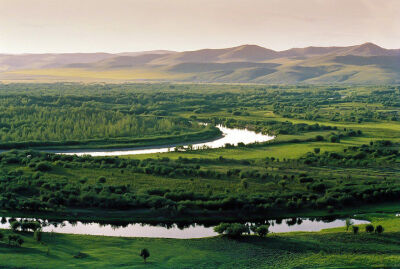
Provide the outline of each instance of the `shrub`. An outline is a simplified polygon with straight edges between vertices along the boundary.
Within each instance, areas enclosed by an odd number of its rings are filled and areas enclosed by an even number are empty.
[[[79,252],[73,256],[74,258],[79,259],[85,258],[88,257],[88,254],[81,252]]]
[[[311,187],[312,190],[316,192],[322,193],[325,192],[326,188],[326,185],[323,183],[315,183],[317,184],[312,184]]]
[[[48,162],[40,162],[38,163],[37,163],[34,169],[37,171],[44,172],[51,170],[52,167],[51,166]]]
[[[352,229],[354,234],[358,234],[359,230],[359,227],[357,226],[352,226]]]
[[[300,183],[304,183],[313,182],[314,181],[313,178],[309,177],[301,177],[299,180]]]
[[[374,226],[372,224],[368,224],[365,228],[365,230],[367,233],[371,233],[374,232]]]
[[[334,135],[329,138],[330,142],[335,143],[339,143],[340,142],[340,138],[338,136]]]
[[[214,231],[220,234],[226,235],[230,237],[238,237],[242,235],[244,234],[242,233],[249,233],[249,227],[243,224],[237,223],[220,223],[220,224],[214,227]]]
[[[24,242],[24,241],[20,236],[16,235],[8,235],[8,243],[10,246],[12,242],[13,242],[19,246],[21,246]]]
[[[21,238],[18,238],[16,241],[17,244],[20,248],[24,242],[25,241]]]
[[[379,225],[375,228],[375,232],[379,234],[383,233],[384,229],[381,225]]]
[[[101,183],[105,183],[106,182],[106,178],[104,177],[99,177],[98,182]]]
[[[269,225],[262,225],[258,226],[255,230],[256,234],[261,237],[265,237],[268,233]]]

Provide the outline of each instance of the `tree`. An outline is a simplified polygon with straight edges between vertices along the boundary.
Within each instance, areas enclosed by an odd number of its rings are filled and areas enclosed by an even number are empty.
[[[372,224],[368,224],[365,228],[365,229],[367,233],[371,233],[374,232],[374,226]]]
[[[379,234],[383,233],[384,229],[381,225],[379,225],[375,228],[375,232]]]
[[[220,224],[214,227],[214,231],[219,234],[224,234],[228,227],[229,227],[229,223],[220,223]]]
[[[346,222],[346,231],[348,231],[350,227],[351,226],[355,223],[350,219],[348,217],[345,222]]]
[[[98,182],[101,183],[105,183],[106,182],[106,178],[102,176],[103,177],[99,177]]]
[[[335,143],[339,143],[340,142],[340,138],[338,136],[334,135],[333,135],[331,136],[330,137],[330,142]]]
[[[261,237],[265,237],[268,233],[269,225],[262,225],[258,226],[255,230],[255,231],[257,234],[258,235]]]
[[[314,148],[314,152],[317,154],[321,153],[320,152],[320,148]]]
[[[238,223],[220,223],[220,224],[214,227],[214,231],[220,234],[226,235],[230,237],[238,237],[242,235],[244,233],[249,233],[249,228],[247,225]]]
[[[20,248],[24,242],[25,241],[21,238],[19,238],[16,240],[16,244],[17,243]]]
[[[8,235],[8,243],[10,246],[12,242],[14,242],[18,244],[20,247],[24,242],[24,241],[20,236],[16,235]]]
[[[34,169],[37,171],[45,172],[50,170],[52,169],[51,165],[47,162],[41,162],[35,165],[37,166]]]
[[[146,260],[149,256],[150,258],[150,252],[145,248],[141,250],[140,256],[143,258],[144,262],[145,264],[146,262]]]
[[[353,233],[356,234],[358,233],[359,229],[359,227],[357,226],[352,226]]]

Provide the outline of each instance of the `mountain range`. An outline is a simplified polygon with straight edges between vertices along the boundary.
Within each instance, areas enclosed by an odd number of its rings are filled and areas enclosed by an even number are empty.
[[[281,51],[277,51],[254,45],[244,45],[236,47],[220,49],[207,49],[179,52],[163,50],[138,52],[113,53],[73,53],[51,54],[0,54],[0,80],[9,81],[61,80],[70,81],[83,81],[87,80],[102,81],[169,81],[192,82],[229,83],[294,84],[335,84],[339,83],[356,84],[385,84],[400,83],[400,49],[386,49],[371,43],[365,43],[360,45],[341,47],[315,47],[297,48]]]

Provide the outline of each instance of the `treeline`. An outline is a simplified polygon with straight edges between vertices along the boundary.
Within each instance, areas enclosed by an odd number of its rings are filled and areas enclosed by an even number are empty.
[[[280,210],[317,209],[335,210],[345,207],[368,203],[379,203],[385,201],[398,201],[400,196],[400,186],[392,181],[334,181],[319,177],[312,177],[306,174],[282,176],[277,177],[277,174],[264,174],[249,166],[255,163],[247,161],[233,161],[221,159],[211,160],[212,163],[237,162],[242,165],[248,165],[250,169],[242,170],[235,168],[226,171],[221,177],[232,178],[242,178],[238,186],[243,190],[247,190],[249,182],[245,179],[252,179],[265,180],[266,184],[272,184],[280,186],[268,192],[262,193],[249,192],[245,191],[219,193],[192,191],[150,186],[137,189],[128,184],[117,184],[109,183],[107,177],[99,177],[95,183],[89,183],[87,178],[72,180],[66,177],[55,180],[50,173],[58,164],[66,168],[81,163],[82,168],[96,166],[109,169],[117,168],[122,174],[134,171],[144,173],[165,174],[165,178],[172,178],[180,176],[188,180],[204,169],[198,166],[205,160],[198,159],[194,161],[182,159],[173,161],[167,159],[153,160],[127,160],[107,157],[97,158],[86,156],[67,156],[29,151],[13,151],[0,154],[0,164],[4,167],[18,167],[7,171],[3,169],[0,178],[0,207],[7,210],[42,211],[61,211],[65,208],[96,208],[125,210],[140,209],[149,209],[172,216],[189,214],[194,211],[213,212],[221,210],[242,212],[240,214],[273,214]],[[289,161],[269,159],[266,164],[271,165],[275,163],[283,166],[293,164]],[[210,175],[204,174],[207,179],[216,174]],[[182,173],[178,174],[179,169]]]
[[[364,145],[357,147],[353,146],[345,149],[342,153],[338,152],[325,152],[320,154],[317,148],[314,153],[309,153],[304,157],[300,158],[304,163],[310,165],[322,165],[327,166],[327,165],[351,167],[363,167],[380,165],[378,166],[387,165],[392,166],[400,156],[399,150],[399,146],[388,140],[382,140],[373,142],[371,141],[369,145],[364,144]]]
[[[337,92],[329,92],[324,90],[317,92],[308,91],[298,92],[279,102],[273,103],[273,110],[275,114],[280,115],[286,118],[292,118],[310,120],[323,120],[337,122],[369,122],[385,120],[392,121],[398,121],[400,118],[399,108],[400,104],[398,97],[400,93],[398,87],[383,87],[380,89],[369,90],[367,95],[364,91],[342,95]]]
[[[0,108],[0,142],[50,141],[61,141],[82,140],[112,138],[123,138],[132,137],[136,138],[153,136],[172,135],[178,135],[184,132],[190,132],[199,131],[205,127],[180,118],[141,117],[123,113],[119,111],[110,111],[91,108],[37,107],[12,107],[5,105]]]
[[[297,134],[307,132],[321,131],[328,130],[337,130],[337,126],[326,126],[318,124],[294,123],[287,121],[283,122],[283,121],[270,120],[266,121],[242,120],[234,118],[222,118],[214,117],[208,120],[215,124],[221,124],[230,128],[246,128],[252,130],[265,134],[277,135],[280,134]]]

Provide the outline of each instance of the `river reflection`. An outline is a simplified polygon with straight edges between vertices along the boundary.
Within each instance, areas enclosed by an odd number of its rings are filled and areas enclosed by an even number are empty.
[[[41,223],[44,232],[49,232],[75,234],[100,235],[108,236],[131,237],[175,238],[184,239],[209,237],[217,235],[213,229],[217,223],[139,223],[120,222],[106,223],[93,222],[71,221],[57,221],[27,218],[17,218],[3,217],[1,220],[0,228],[10,229],[10,223],[16,220],[21,221],[37,221]],[[345,226],[345,219],[289,218],[291,219],[283,219],[267,220],[255,223],[251,222],[246,223],[250,225],[255,224],[269,224],[269,231],[273,233],[279,233],[301,231],[310,232],[330,228],[341,227]],[[354,225],[370,223],[368,221],[352,219]]]

